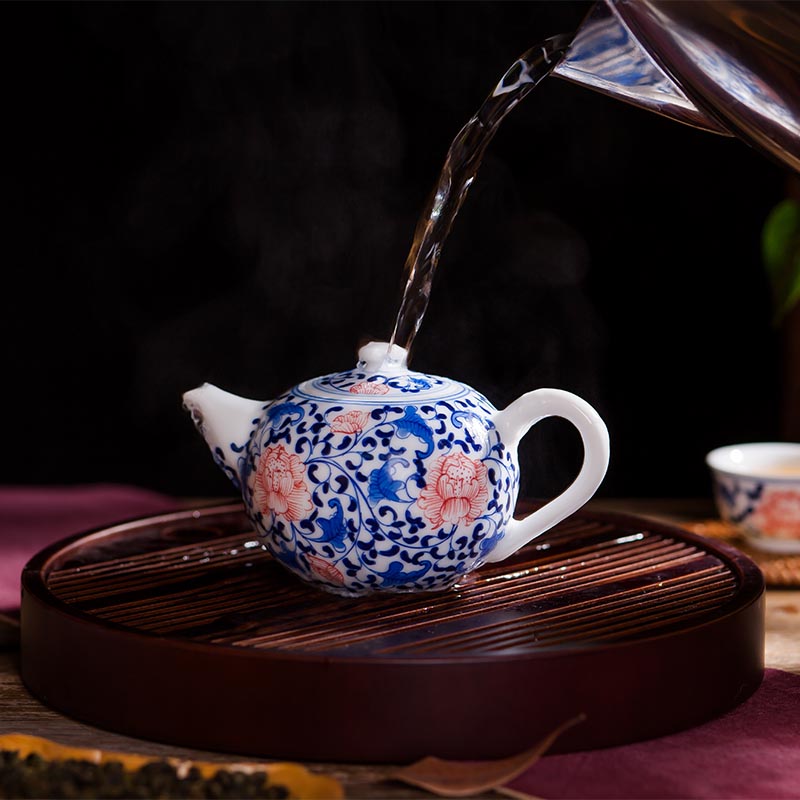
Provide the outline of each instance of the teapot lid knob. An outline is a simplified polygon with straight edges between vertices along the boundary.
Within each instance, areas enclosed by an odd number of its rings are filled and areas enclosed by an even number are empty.
[[[385,342],[371,342],[358,349],[358,368],[370,372],[392,372],[407,371],[408,351],[398,345]]]

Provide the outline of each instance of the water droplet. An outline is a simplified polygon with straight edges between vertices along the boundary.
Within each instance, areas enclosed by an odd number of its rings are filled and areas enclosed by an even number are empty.
[[[642,540],[646,534],[640,532],[632,535],[617,538],[615,541],[618,544],[622,544]]]

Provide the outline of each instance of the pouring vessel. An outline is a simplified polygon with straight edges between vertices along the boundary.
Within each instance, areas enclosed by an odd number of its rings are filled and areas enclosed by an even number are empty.
[[[800,172],[800,4],[765,0],[713,0],[709,2],[686,2],[671,0],[603,0],[594,5],[574,37],[568,52],[551,74],[690,125],[724,135],[735,136],[789,168]]]

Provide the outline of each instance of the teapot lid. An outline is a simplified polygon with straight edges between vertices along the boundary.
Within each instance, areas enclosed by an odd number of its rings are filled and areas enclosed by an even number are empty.
[[[465,385],[447,378],[410,371],[407,366],[408,352],[400,346],[383,342],[371,342],[358,350],[359,359],[355,369],[311,379],[300,384],[291,392],[308,399],[334,401],[350,404],[374,404],[388,401],[405,404],[425,400],[456,399],[476,392]]]
[[[357,368],[373,373],[382,372],[407,371],[408,351],[399,345],[372,341],[358,349],[358,360]]]

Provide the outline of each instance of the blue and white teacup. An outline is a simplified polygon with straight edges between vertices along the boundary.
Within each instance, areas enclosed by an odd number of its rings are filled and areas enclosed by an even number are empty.
[[[800,552],[800,443],[747,443],[716,448],[705,457],[712,474],[716,504],[722,518],[736,527],[752,546],[768,552],[787,553]]]

